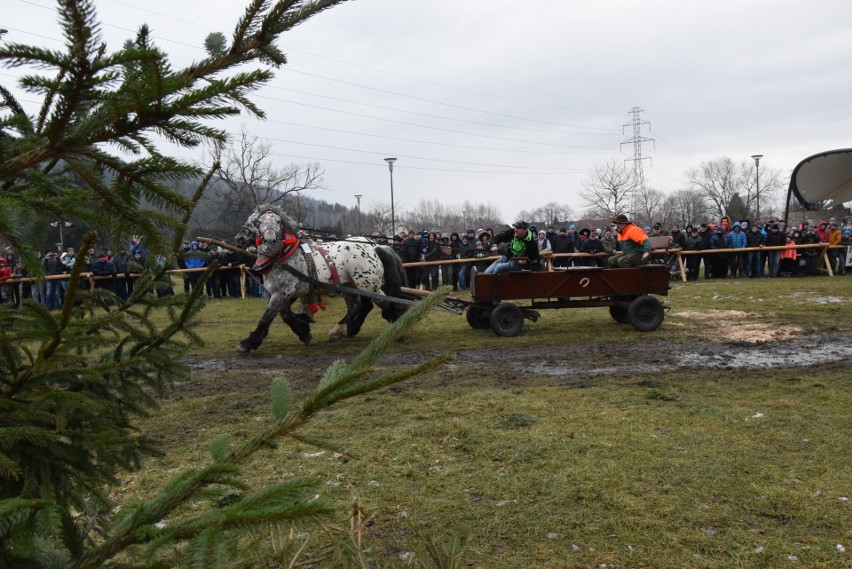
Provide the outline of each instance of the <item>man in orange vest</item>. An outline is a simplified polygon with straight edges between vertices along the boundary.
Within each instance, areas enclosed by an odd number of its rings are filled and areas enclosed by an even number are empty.
[[[611,222],[616,224],[618,233],[618,243],[621,253],[614,255],[608,259],[608,267],[613,268],[624,268],[640,266],[649,259],[652,247],[648,236],[642,229],[631,222],[625,214],[618,214]]]

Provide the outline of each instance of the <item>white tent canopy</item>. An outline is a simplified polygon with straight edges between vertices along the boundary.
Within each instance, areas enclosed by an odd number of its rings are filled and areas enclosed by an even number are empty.
[[[838,149],[824,152],[808,157],[797,165],[792,174],[788,196],[791,192],[807,210],[809,205],[828,200],[835,204],[841,204],[852,200],[852,149]]]

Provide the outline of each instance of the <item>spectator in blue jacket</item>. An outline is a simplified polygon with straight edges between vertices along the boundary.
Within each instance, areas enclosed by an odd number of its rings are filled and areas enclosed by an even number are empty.
[[[200,269],[206,267],[208,263],[207,254],[206,252],[200,250],[198,241],[192,241],[190,245],[190,250],[184,254],[184,258],[183,261],[187,269]],[[194,289],[199,279],[201,272],[199,271],[196,271],[187,273],[187,278],[192,288]]]
[[[746,257],[744,252],[733,252],[729,257],[730,276],[733,278],[746,276],[745,265]],[[746,247],[747,243],[747,237],[743,230],[740,222],[734,222],[732,230],[728,236],[730,241],[730,247],[733,249],[741,249]]]
[[[95,279],[95,288],[99,288],[109,290],[115,292],[115,281],[117,273],[114,262],[110,259],[104,250],[98,254],[97,259],[91,264],[91,271],[94,276],[102,278]]]

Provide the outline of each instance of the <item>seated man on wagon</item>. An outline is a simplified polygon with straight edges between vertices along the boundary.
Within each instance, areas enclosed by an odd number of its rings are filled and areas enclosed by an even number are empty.
[[[502,233],[495,235],[491,243],[491,252],[501,251],[501,258],[495,261],[485,270],[483,274],[493,274],[520,270],[524,268],[532,268],[539,258],[537,240],[534,235],[529,229],[527,222],[519,221],[514,223],[513,227]]]
[[[625,214],[618,214],[611,222],[617,226],[618,236],[618,244],[621,252],[608,258],[608,268],[626,268],[639,266],[650,258],[652,248],[650,240],[646,232],[631,222]]]

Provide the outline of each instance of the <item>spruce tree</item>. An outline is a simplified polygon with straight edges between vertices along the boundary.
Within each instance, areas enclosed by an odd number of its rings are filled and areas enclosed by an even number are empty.
[[[445,361],[446,355],[384,377],[372,377],[372,364],[381,352],[440,300],[440,294],[428,299],[381,335],[349,365],[339,362],[328,370],[317,392],[301,404],[292,403],[285,383],[273,385],[273,420],[242,444],[225,437],[212,441],[210,465],[180,472],[149,501],[118,507],[108,498],[118,475],[138,467],[142,459],[157,448],[134,428],[134,419],[153,412],[169,383],[188,373],[180,359],[189,343],[199,341],[192,329],[202,308],[201,286],[190,297],[153,295],[177,249],[191,211],[214,172],[201,172],[193,164],[159,152],[154,135],[189,149],[205,142],[224,143],[227,133],[213,125],[215,120],[244,112],[262,118],[265,114],[248,97],[287,60],[274,43],[283,32],[343,0],[252,0],[228,41],[220,34],[207,40],[209,56],[182,69],[173,69],[144,26],[118,51],[110,52],[102,42],[92,0],[58,0],[59,16],[67,47],[62,51],[0,42],[0,60],[5,66],[48,71],[22,77],[20,87],[43,101],[37,114],[28,114],[9,88],[0,86],[0,237],[18,249],[30,274],[41,274],[30,236],[44,234],[50,221],[60,218],[91,229],[83,241],[61,312],[52,312],[35,302],[25,302],[19,310],[0,309],[0,567],[223,567],[238,557],[236,545],[245,533],[273,523],[314,518],[330,511],[328,504],[310,501],[315,482],[300,479],[247,493],[241,463],[285,435],[299,439],[298,428],[315,413],[343,399],[380,388]],[[134,234],[142,236],[151,254],[164,255],[166,263],[144,271],[127,301],[103,290],[81,291],[82,256],[96,241],[118,243]],[[193,500],[213,503],[234,488],[244,492],[234,503],[193,514],[185,506]],[[167,181],[200,179],[198,191],[189,199],[169,189]],[[152,316],[163,311],[169,315],[165,325]]]

